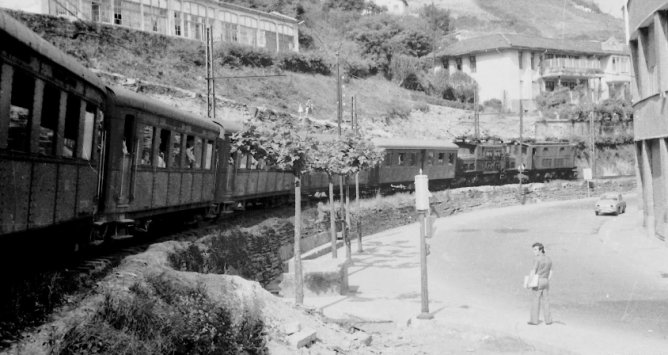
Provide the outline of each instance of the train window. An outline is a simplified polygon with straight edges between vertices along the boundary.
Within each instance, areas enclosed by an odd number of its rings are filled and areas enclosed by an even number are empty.
[[[55,139],[58,126],[60,107],[60,91],[51,85],[45,85],[43,98],[39,144],[39,153],[47,155],[55,155]]]
[[[165,157],[167,156],[166,152],[169,145],[169,141],[171,133],[169,130],[161,129],[160,131],[158,148],[157,161],[157,168],[165,168],[166,164]]]
[[[79,128],[79,124],[81,105],[80,99],[72,95],[68,95],[64,131],[64,138],[63,157],[74,157],[77,149]]]
[[[526,146],[522,146],[521,150],[522,152],[522,154],[526,154],[527,152],[527,148]]]
[[[266,163],[265,159],[260,159],[258,164],[258,169],[260,169],[261,170],[266,168]]]
[[[415,166],[416,164],[416,155],[415,153],[411,153],[409,154],[410,162],[410,166]]]
[[[445,153],[438,153],[437,165],[444,165],[445,159]]]
[[[434,154],[433,152],[429,152],[427,155],[427,165],[431,166],[432,164],[433,166],[434,158]]]
[[[510,169],[515,168],[515,163],[513,160],[511,163],[510,161],[510,166],[508,167],[512,168]]]
[[[239,169],[246,169],[248,165],[248,158],[249,158],[248,154],[242,153],[244,154],[241,154]]]
[[[13,76],[10,108],[8,144],[8,148],[12,150],[25,151],[29,151],[29,121],[32,112],[34,93],[34,87],[35,83],[33,78],[20,71],[15,71]]]
[[[146,125],[141,125],[138,132],[140,143],[139,151],[141,159],[140,163],[141,165],[152,166],[152,150],[155,133],[155,127],[150,126]]]
[[[129,155],[133,147],[133,137],[134,123],[135,117],[132,115],[126,115],[124,124],[123,143],[122,149],[124,155]]]
[[[196,163],[195,150],[195,138],[194,136],[186,135],[186,168],[192,169],[195,168]]]
[[[179,168],[181,164],[181,133],[174,132],[172,139],[172,147],[171,154],[169,160],[169,168]]]
[[[201,169],[202,165],[202,157],[204,149],[203,150],[203,145],[202,138],[196,137],[195,140],[194,154],[195,156],[195,169]]]
[[[494,150],[493,153],[494,153],[494,157],[497,158],[501,157],[501,150]]]
[[[204,154],[204,169],[209,170],[211,169],[212,158],[213,154],[213,142],[209,140],[208,142],[207,140],[206,148]]]
[[[543,152],[548,152],[549,150],[549,148],[545,147],[543,148]]]
[[[448,158],[448,164],[451,166],[455,164],[455,154],[453,153],[449,153]]]
[[[551,167],[552,163],[552,159],[543,159],[542,162],[542,166],[545,167]]]
[[[83,154],[82,158],[86,160],[90,160],[92,155],[93,141],[95,121],[96,111],[97,113],[97,108],[94,104],[87,103],[85,115],[84,119],[83,146]]]
[[[407,153],[398,153],[397,156],[397,166],[404,166],[405,162],[405,154]]]
[[[387,166],[391,166],[391,153],[386,153],[384,157],[384,165]]]
[[[251,154],[249,157],[249,169],[254,169],[252,170],[259,169],[259,163]]]

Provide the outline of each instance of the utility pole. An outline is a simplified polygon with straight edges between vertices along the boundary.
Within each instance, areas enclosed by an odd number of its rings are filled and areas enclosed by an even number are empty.
[[[590,115],[590,129],[591,151],[591,161],[590,165],[592,168],[592,176],[593,178],[596,174],[595,148],[595,143],[594,122],[594,117],[595,113],[592,112]]]
[[[523,157],[523,106],[521,96],[520,97],[519,107],[520,109],[520,117],[519,115],[520,122],[520,133],[519,137],[520,149],[520,160],[518,166],[518,170],[520,171],[519,178],[519,196],[521,204],[523,205],[525,204],[524,195],[522,184],[522,179],[524,170]]]
[[[337,116],[339,135],[340,137],[342,134],[342,99],[341,80],[339,64],[339,53],[337,50],[336,55],[336,61],[337,83]]]
[[[207,92],[207,116],[212,119],[215,119],[215,78],[213,65],[214,61],[213,50],[213,36],[211,26],[207,26],[206,31],[206,49],[205,53],[206,57],[205,63],[206,63]]]
[[[363,253],[362,240],[362,226],[360,210],[360,203],[359,176],[359,171],[355,175],[355,187],[356,197],[357,219],[356,227],[357,233],[358,244],[357,253]],[[357,114],[357,104],[356,97],[352,95],[352,107],[351,105],[352,113],[352,123],[353,129],[356,135],[359,136],[359,124]]]
[[[479,123],[478,101],[478,97],[477,90],[478,92],[477,82],[475,82],[474,85],[474,130],[475,138],[480,138]]]

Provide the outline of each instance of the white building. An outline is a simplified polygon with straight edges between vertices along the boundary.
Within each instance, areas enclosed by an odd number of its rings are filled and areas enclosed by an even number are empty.
[[[505,107],[518,111],[520,98],[526,108],[534,107],[533,99],[544,91],[551,91],[561,86],[575,87],[581,85],[590,90],[594,100],[625,96],[631,79],[630,54],[628,47],[611,38],[605,42],[564,40],[513,34],[494,34],[460,41],[436,53],[435,70],[463,71],[473,77],[479,84],[479,96],[481,102],[493,99],[501,100]]]
[[[374,3],[379,6],[385,6],[388,10],[389,13],[401,15],[406,14],[408,10],[408,0],[370,0]]]
[[[116,25],[168,35],[204,40],[206,26],[211,24],[215,38],[230,42],[236,42],[275,51],[299,51],[298,36],[298,20],[276,12],[269,13],[213,0],[41,0],[0,0],[0,6],[11,9],[37,13],[71,17],[90,21]]]

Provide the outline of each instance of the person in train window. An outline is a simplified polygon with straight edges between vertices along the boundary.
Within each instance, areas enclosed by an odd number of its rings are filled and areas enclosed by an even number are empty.
[[[194,146],[193,141],[194,140],[189,137],[186,143],[186,156],[188,161],[187,163],[189,168],[193,168],[195,163]]]
[[[151,165],[150,152],[147,150],[145,150],[142,157],[141,164],[144,165]]]
[[[164,152],[160,152],[158,155],[158,167],[163,168],[167,167],[166,166],[164,158]]]

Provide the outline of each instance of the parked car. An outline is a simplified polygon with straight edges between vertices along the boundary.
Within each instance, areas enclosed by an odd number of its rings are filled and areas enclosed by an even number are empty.
[[[595,214],[598,215],[604,213],[611,213],[617,215],[625,212],[626,208],[626,201],[624,201],[621,194],[613,193],[604,193],[596,203],[595,208]]]

